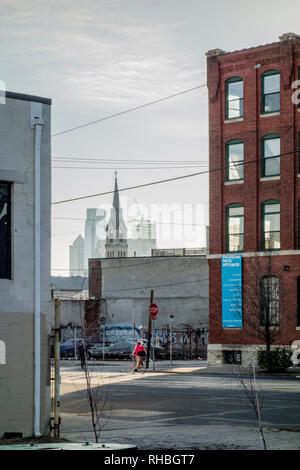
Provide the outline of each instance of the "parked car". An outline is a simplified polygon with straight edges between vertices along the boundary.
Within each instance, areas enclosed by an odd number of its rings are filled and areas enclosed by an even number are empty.
[[[103,344],[99,343],[95,343],[87,352],[87,358],[90,359],[101,359],[103,356]],[[106,353],[107,348],[105,346],[104,351]]]
[[[75,356],[75,341],[74,337],[69,339],[60,344],[60,356],[61,358],[65,357],[74,358]],[[91,343],[81,338],[76,338],[76,355],[78,358],[78,349],[82,341],[84,341],[86,345],[86,352],[88,358],[89,354],[90,348],[94,346],[94,343]],[[54,357],[54,345],[52,345],[51,350],[51,357]]]
[[[105,358],[130,358],[131,355],[136,344],[136,339],[134,343],[126,338],[123,338],[118,341],[105,348]],[[100,345],[99,349],[93,348],[90,350],[91,354],[94,358],[103,358],[103,349]],[[155,345],[154,348],[156,357],[159,357],[159,354],[163,352],[164,348],[160,346]],[[142,339],[145,348],[147,351],[147,344],[148,344],[147,340]]]

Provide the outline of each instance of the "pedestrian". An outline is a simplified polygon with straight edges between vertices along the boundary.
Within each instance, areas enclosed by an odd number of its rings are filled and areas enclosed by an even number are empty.
[[[79,346],[78,351],[79,357],[81,361],[81,367],[84,371],[85,370],[86,362],[86,349],[84,341],[82,341]]]
[[[143,341],[142,340],[138,340],[133,352],[133,356],[135,359],[136,365],[134,371],[135,372],[136,372],[140,369],[141,365],[142,359],[145,359],[146,355],[146,351],[143,345]]]

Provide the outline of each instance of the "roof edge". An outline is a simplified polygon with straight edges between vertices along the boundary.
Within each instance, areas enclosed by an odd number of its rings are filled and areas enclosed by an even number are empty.
[[[29,101],[38,102],[44,104],[50,105],[52,104],[52,100],[48,98],[25,94],[7,91],[6,90],[5,95],[8,98],[21,100],[25,101]]]

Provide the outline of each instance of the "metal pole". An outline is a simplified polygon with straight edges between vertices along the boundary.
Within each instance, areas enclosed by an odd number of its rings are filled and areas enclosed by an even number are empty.
[[[149,318],[148,323],[148,339],[147,350],[146,367],[148,370],[149,366],[150,350],[151,347],[152,327],[152,325],[151,316],[148,311]],[[154,290],[151,290],[150,301],[150,305],[153,303],[154,299]]]
[[[41,156],[41,141],[43,120],[42,117],[42,104],[31,102],[31,125],[34,129],[34,437],[41,437],[40,426],[41,387],[41,226],[41,164],[40,160]]]
[[[172,322],[170,319],[170,369],[172,369]]]
[[[133,316],[132,317],[132,351],[134,350],[135,334],[135,312],[133,307],[132,312]]]
[[[154,327],[153,328],[154,323],[153,322],[156,320],[152,319],[152,331],[154,332],[153,342],[152,353],[153,369],[154,372],[155,370],[155,345],[156,335]]]
[[[54,437],[59,437],[60,413],[60,300],[55,298],[55,381],[54,404]]]
[[[105,359],[105,336],[106,332],[105,325],[103,325],[103,362]]]
[[[75,361],[77,358],[77,354],[76,341],[77,336],[75,335],[77,334],[76,325],[74,328],[74,357]]]

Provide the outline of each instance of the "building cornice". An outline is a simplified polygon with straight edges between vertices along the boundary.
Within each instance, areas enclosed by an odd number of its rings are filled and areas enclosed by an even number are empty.
[[[261,252],[256,252],[236,253],[227,253],[209,254],[205,257],[209,260],[210,259],[219,259],[223,256],[233,255],[239,255],[243,257],[251,257],[266,256],[264,257],[271,256],[291,256],[300,255],[300,250],[280,250],[282,251]]]

